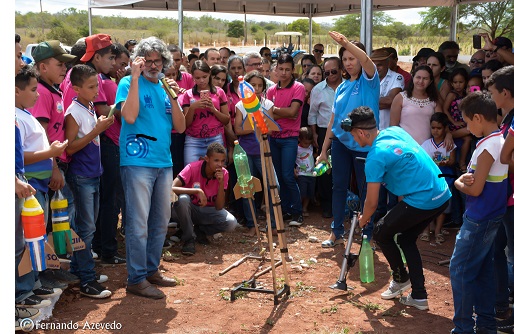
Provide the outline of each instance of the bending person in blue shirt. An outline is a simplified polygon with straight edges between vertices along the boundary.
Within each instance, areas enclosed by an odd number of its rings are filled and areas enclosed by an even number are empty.
[[[438,177],[440,170],[430,157],[412,137],[400,127],[395,126],[379,131],[373,111],[368,107],[358,107],[348,114],[348,118],[342,122],[343,130],[350,133],[361,147],[371,146],[366,159],[365,170],[367,189],[363,212],[359,217],[359,225],[363,227],[368,224],[378,205],[379,192],[381,184],[392,193],[398,196],[402,196],[402,200],[387,213],[382,222],[377,223],[373,231],[373,237],[380,247],[392,270],[393,278],[387,290],[380,295],[384,299],[394,299],[412,286],[412,293],[405,297],[400,297],[400,303],[423,310],[428,310],[427,292],[425,288],[422,261],[416,242],[418,236],[433,219],[443,212],[448,205],[451,194],[445,179]],[[402,260],[401,253],[394,240],[395,234],[399,234],[397,240],[405,256],[409,270],[407,271]]]

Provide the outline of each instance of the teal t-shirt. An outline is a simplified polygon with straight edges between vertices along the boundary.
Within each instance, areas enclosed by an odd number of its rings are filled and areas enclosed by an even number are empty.
[[[139,113],[136,121],[132,124],[126,123],[122,116],[122,124],[119,143],[120,151],[120,166],[135,166],[159,168],[172,167],[171,150],[170,152],[171,140],[172,121],[171,110],[171,104],[167,95],[160,82],[154,83],[149,81],[141,75],[138,80],[139,94]],[[121,108],[121,102],[127,101],[126,100],[130,86],[131,76],[125,76],[120,82],[118,86],[115,102],[118,108]]]
[[[406,203],[413,207],[424,210],[434,209],[445,203],[451,196],[448,186],[444,178],[438,177],[440,170],[423,148],[404,130],[396,125],[380,131],[373,143],[366,159],[365,167],[366,181],[383,183],[387,189],[397,196],[403,196]]]
[[[359,78],[353,81],[346,80],[341,83],[336,90],[333,108],[334,118],[334,122],[332,128],[333,133],[348,149],[361,152],[369,151],[369,147],[360,147],[355,141],[350,133],[342,130],[341,123],[353,109],[362,106],[367,106],[373,110],[377,124],[380,124],[379,115],[380,80],[378,73],[375,68],[374,76],[369,79],[363,69]]]

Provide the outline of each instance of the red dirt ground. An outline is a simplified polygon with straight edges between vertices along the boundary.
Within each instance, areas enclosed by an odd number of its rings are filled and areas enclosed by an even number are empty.
[[[231,288],[267,266],[256,260],[249,260],[220,277],[219,273],[244,255],[257,252],[256,238],[244,237],[244,228],[224,234],[222,238],[206,246],[197,245],[197,254],[188,258],[180,254],[180,245],[175,245],[170,249],[172,262],[162,261],[161,269],[165,274],[178,278],[179,285],[172,288],[162,288],[166,295],[166,299],[152,300],[128,294],[125,289],[127,275],[125,266],[97,266],[97,272],[108,275],[110,280],[105,284],[113,293],[111,298],[104,300],[94,300],[80,295],[77,287],[68,288],[56,304],[50,323],[77,323],[80,328],[73,333],[290,333],[448,333],[452,327],[453,306],[448,267],[436,265],[438,261],[449,258],[430,251],[451,255],[456,230],[451,230],[446,242],[440,245],[418,241],[424,262],[426,285],[429,295],[430,311],[422,311],[401,305],[397,300],[386,301],[380,298],[380,293],[387,288],[391,277],[387,263],[380,250],[375,251],[375,282],[367,284],[360,283],[358,264],[350,270],[347,284],[356,288],[351,291],[332,290],[328,287],[338,279],[344,248],[340,245],[333,249],[321,249],[320,242],[327,238],[330,230],[330,220],[321,218],[319,207],[313,207],[310,216],[300,228],[287,228],[288,253],[294,258],[287,265],[292,294],[274,306],[273,295],[255,292],[243,293],[233,303],[229,300]],[[82,329],[85,323],[117,323],[122,326],[119,331]],[[267,289],[272,289],[272,274],[262,275],[257,281]],[[284,284],[283,267],[277,267],[278,284]],[[309,266],[300,270],[291,267],[298,267],[301,260]],[[309,242],[310,235],[319,238],[318,244]],[[53,330],[54,333],[71,333],[65,330]],[[353,251],[358,252],[358,244],[354,243]],[[276,248],[276,259],[280,256]],[[45,333],[40,330],[33,333]]]

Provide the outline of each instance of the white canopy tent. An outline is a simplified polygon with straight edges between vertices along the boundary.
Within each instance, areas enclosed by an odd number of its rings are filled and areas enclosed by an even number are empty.
[[[456,40],[457,4],[484,2],[493,2],[489,0],[428,0],[424,1],[414,0],[309,0],[305,1],[293,0],[274,0],[270,1],[260,0],[136,0],[89,0],[88,8],[89,16],[89,32],[92,33],[92,8],[101,8],[135,10],[178,11],[179,32],[179,45],[183,46],[183,29],[182,24],[184,11],[199,11],[209,13],[230,13],[285,16],[292,16],[300,18],[308,18],[310,22],[310,36],[312,31],[312,17],[334,16],[360,12],[362,18],[360,38],[366,46],[369,53],[372,48],[372,11],[377,9],[381,11],[434,6],[453,6],[452,19],[449,23],[451,30],[450,39]],[[312,50],[312,42],[309,40],[309,50]]]

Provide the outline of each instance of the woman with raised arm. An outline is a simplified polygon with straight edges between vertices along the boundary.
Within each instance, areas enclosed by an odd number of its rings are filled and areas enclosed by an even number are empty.
[[[347,193],[352,173],[355,169],[356,178],[362,207],[366,192],[364,185],[364,163],[355,160],[359,157],[366,158],[369,147],[360,147],[349,133],[345,133],[341,127],[341,123],[352,110],[360,106],[367,106],[372,109],[376,119],[379,123],[379,104],[380,80],[375,65],[368,56],[362,43],[348,40],[345,36],[337,32],[332,31],[328,34],[340,45],[339,56],[342,61],[347,81],[343,81],[337,89],[335,95],[333,113],[327,128],[327,133],[317,162],[329,160],[327,152],[331,147],[332,167],[338,173],[332,173],[333,183],[333,221],[331,226],[332,230],[330,237],[322,243],[322,247],[327,248],[334,247],[337,243],[342,243],[344,231],[345,207],[342,203],[346,203]],[[368,224],[364,232],[371,239],[372,224]]]

